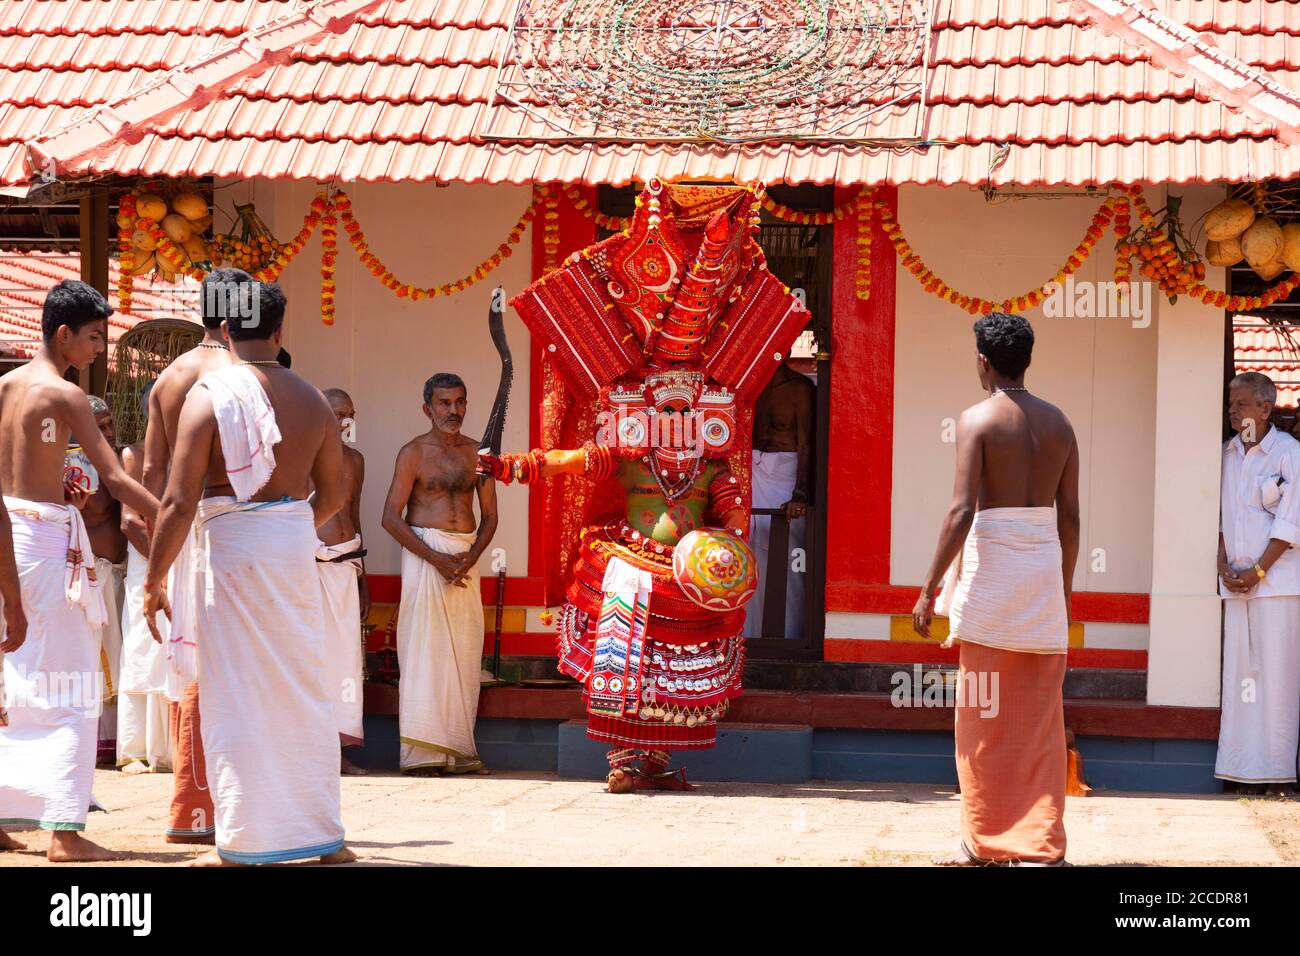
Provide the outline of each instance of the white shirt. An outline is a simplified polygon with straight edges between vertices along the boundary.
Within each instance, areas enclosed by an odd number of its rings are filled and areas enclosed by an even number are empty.
[[[1254,575],[1253,566],[1263,554],[1272,538],[1295,544],[1300,540],[1300,441],[1272,426],[1263,439],[1247,451],[1239,436],[1235,436],[1224,445],[1221,494],[1221,527],[1229,565]],[[1293,547],[1278,558],[1261,581],[1246,595],[1234,595],[1219,582],[1220,595],[1225,598],[1287,596],[1300,595],[1300,550]]]

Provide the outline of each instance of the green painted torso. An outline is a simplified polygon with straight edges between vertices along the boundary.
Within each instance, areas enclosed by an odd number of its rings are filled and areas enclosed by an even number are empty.
[[[644,535],[663,544],[674,545],[689,532],[705,525],[709,486],[721,463],[710,461],[703,463],[697,476],[686,492],[670,501],[665,498],[653,474],[641,459],[621,462],[617,476],[627,493],[626,518],[629,524]]]

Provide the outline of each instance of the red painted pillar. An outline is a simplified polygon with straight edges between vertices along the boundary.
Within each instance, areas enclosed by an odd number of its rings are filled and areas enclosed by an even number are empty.
[[[528,577],[537,579],[546,578],[548,555],[556,555],[559,529],[548,525],[546,518],[546,498],[554,482],[547,482],[542,485],[529,487]],[[596,241],[596,223],[562,195],[564,187],[556,182],[551,189],[561,198],[553,213],[558,214],[559,248],[556,264],[575,251],[586,247]],[[530,349],[530,397],[529,447],[540,447],[542,440],[542,408],[544,393],[544,350],[534,337]],[[540,278],[545,273],[546,255],[544,243],[547,210],[544,205],[532,224],[532,280]],[[578,186],[569,188],[575,190],[588,202],[591,209],[597,208],[597,189],[593,186]],[[547,594],[548,603],[555,599],[556,594]]]
[[[895,325],[895,252],[875,221],[872,228],[870,296],[865,302],[856,296],[854,276],[858,255],[856,218],[846,218],[835,226],[832,301],[832,343],[828,470],[826,602],[827,611],[865,610],[860,597],[863,585],[888,585],[890,569]],[[897,209],[897,189],[879,186],[875,194],[893,210]],[[836,205],[850,200],[856,189],[836,188]]]

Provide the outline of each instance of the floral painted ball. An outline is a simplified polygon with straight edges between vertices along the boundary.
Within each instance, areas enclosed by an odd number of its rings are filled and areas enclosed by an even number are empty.
[[[758,577],[756,558],[750,547],[734,533],[722,529],[705,528],[692,531],[683,537],[674,548],[673,557],[674,577],[688,598],[699,606],[720,612],[729,612],[741,608],[755,593]]]

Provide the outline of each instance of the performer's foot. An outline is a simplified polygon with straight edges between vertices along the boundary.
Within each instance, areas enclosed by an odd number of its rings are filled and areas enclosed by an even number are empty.
[[[118,859],[115,854],[85,838],[75,831],[56,831],[51,834],[51,841],[46,860],[52,862],[106,862]]]
[[[128,775],[138,775],[148,773],[150,769],[148,765],[143,761],[135,760],[121,767],[121,773]]]
[[[16,851],[25,849],[27,845],[17,840],[2,830],[0,830],[0,852]]]
[[[173,844],[215,845],[215,834],[175,834],[169,833],[165,835],[165,842]]]
[[[368,770],[352,762],[345,756],[341,756],[341,775],[354,776],[368,775]]]
[[[627,769],[617,768],[611,770],[607,777],[607,791],[611,793],[623,793],[630,792],[635,788],[636,782],[634,771]]]
[[[226,860],[214,849],[200,855],[190,862],[188,866],[201,868],[214,867],[237,867],[243,865]]]
[[[324,865],[344,864],[354,862],[357,860],[356,854],[346,846],[341,849],[333,853],[321,856],[320,863]]]

